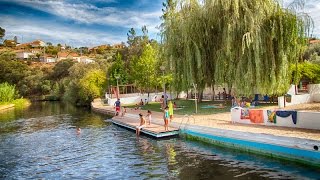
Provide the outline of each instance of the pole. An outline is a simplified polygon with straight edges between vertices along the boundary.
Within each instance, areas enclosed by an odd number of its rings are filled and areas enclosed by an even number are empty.
[[[164,78],[164,70],[163,72],[163,79],[164,93],[164,109],[167,105],[167,104],[166,101],[167,103],[166,90]]]
[[[117,97],[119,100],[119,90],[118,81],[118,77],[117,79]]]
[[[194,84],[195,92],[195,101],[196,115],[197,113],[198,108],[197,105],[197,84]]]

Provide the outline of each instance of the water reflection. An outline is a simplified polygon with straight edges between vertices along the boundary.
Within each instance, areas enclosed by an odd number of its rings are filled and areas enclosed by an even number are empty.
[[[0,128],[0,179],[93,179],[147,179],[151,178],[160,179],[267,179],[317,179],[320,175],[319,170],[300,166],[293,163],[284,162],[238,152],[182,139],[156,140],[141,136],[136,138],[135,133],[118,127],[104,121],[108,117],[102,116],[67,105],[45,103],[34,105],[24,112],[14,112],[14,115],[5,115],[13,119],[7,120],[1,115]],[[77,134],[76,127],[81,127],[81,133]]]

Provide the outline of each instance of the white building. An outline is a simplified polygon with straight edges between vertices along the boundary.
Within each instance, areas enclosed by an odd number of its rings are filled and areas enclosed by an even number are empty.
[[[78,62],[84,63],[87,64],[92,63],[95,61],[93,59],[89,58],[86,56],[81,56],[79,61]]]
[[[17,50],[15,51],[16,55],[17,58],[22,60],[27,59],[31,57],[34,57],[35,55],[35,54],[29,51],[25,50]]]

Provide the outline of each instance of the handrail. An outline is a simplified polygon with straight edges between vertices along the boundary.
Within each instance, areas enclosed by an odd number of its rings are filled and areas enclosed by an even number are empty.
[[[179,130],[184,120],[184,118],[188,117],[189,120],[189,116],[190,115],[186,114],[182,117],[181,123],[180,121]]]
[[[194,122],[195,125],[195,117],[192,115],[185,114],[180,123],[179,128],[179,130],[185,118],[188,118],[185,124],[186,125],[188,125],[190,121],[190,118],[192,118]]]

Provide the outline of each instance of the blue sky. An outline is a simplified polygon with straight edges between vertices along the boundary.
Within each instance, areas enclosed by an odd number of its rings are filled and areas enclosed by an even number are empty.
[[[162,4],[163,0],[133,0],[129,1],[123,0],[0,0],[0,26],[6,29],[6,38],[11,39],[17,35],[19,42],[27,42],[37,39],[41,39],[47,42],[66,44],[73,46],[73,47],[86,46],[90,47],[102,44],[111,44],[125,42],[127,38],[126,34],[131,27],[135,28],[139,33],[142,26],[146,25],[152,38],[159,39],[157,26],[161,23],[160,17],[162,14]],[[315,28],[313,32],[317,37],[320,37],[320,0],[306,0],[305,12],[309,13],[315,22]],[[284,7],[286,6],[293,0],[283,0]]]

